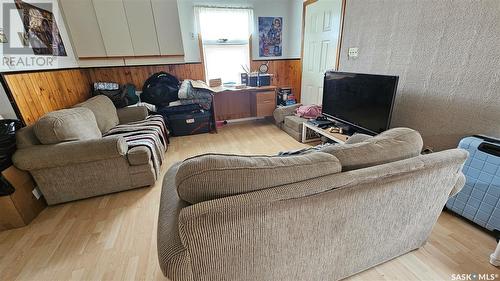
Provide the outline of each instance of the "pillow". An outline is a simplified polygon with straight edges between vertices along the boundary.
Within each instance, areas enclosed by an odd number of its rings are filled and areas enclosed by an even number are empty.
[[[423,142],[420,135],[417,131],[407,128],[395,128],[386,131],[376,136],[366,139],[365,141],[352,144],[332,145],[319,149],[320,151],[331,154],[338,158],[342,166],[342,171],[348,171],[378,165],[414,157],[419,155],[423,146]]]
[[[98,95],[91,98],[86,101],[76,105],[73,107],[84,107],[90,109],[93,113],[97,122],[98,127],[101,133],[106,133],[112,128],[119,124],[119,120],[116,108],[111,100],[107,97],[103,95]]]
[[[333,156],[325,153],[317,152],[307,154],[282,157],[278,156],[247,156],[212,154],[202,155],[185,160],[179,167],[175,180],[178,194],[180,198],[193,204],[208,200],[245,193],[292,183],[340,172],[341,166],[338,160]]]
[[[39,141],[43,144],[52,144],[69,141],[87,140],[94,139],[98,139],[102,137],[101,133],[97,125],[96,120],[92,111],[86,108],[73,108],[71,109],[64,109],[48,113],[41,117],[34,125],[34,132]]]

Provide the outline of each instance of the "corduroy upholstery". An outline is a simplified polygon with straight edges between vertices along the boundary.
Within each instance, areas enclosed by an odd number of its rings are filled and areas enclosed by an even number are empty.
[[[74,142],[65,142],[57,144],[47,145],[34,145],[23,149],[21,153],[14,153],[13,160],[17,167],[24,170],[33,170],[64,166],[86,162],[90,162],[126,156],[129,148],[123,138],[113,137],[101,138],[103,139]]]
[[[17,131],[16,134],[16,145],[17,149],[20,149],[32,146],[33,145],[40,145],[41,143],[36,136],[34,131],[34,127],[33,125],[29,125],[29,126],[24,127]]]
[[[290,136],[296,140],[296,141],[301,142],[302,136],[302,131],[298,131],[294,130],[291,128],[287,126],[283,125],[281,129],[287,133]]]
[[[342,279],[421,247],[427,239],[445,203],[453,189],[460,189],[462,175],[461,168],[468,153],[458,148],[440,152],[355,170],[327,175],[293,183],[227,197],[206,201],[192,205],[179,198],[176,193],[175,178],[179,168],[179,164],[173,166],[166,174],[163,185],[158,227],[158,255],[162,271],[171,281],[246,280],[272,281],[281,280],[337,280]]]
[[[346,144],[351,144],[358,143],[366,141],[371,138],[373,137],[371,136],[366,134],[360,133],[356,133],[349,137],[345,143]]]
[[[169,169],[165,175],[165,179],[169,179],[164,185],[161,195],[160,214],[164,214],[158,222],[157,238],[159,242],[157,246],[161,269],[166,276],[179,278],[171,280],[194,280],[193,278],[190,259],[188,251],[182,239],[179,221],[179,215],[182,209],[189,206],[190,204],[180,199],[175,186],[175,178],[181,162],[175,164]],[[163,242],[168,241],[167,244]]]
[[[302,132],[302,129],[303,123],[309,120],[298,116],[292,115],[285,117],[284,126],[285,126],[297,132]]]
[[[94,113],[97,124],[100,130],[103,134],[108,131],[115,126],[119,124],[119,120],[116,108],[113,103],[109,98],[104,95],[97,95],[81,103],[74,106],[75,108],[82,107],[90,109]]]
[[[302,134],[302,123],[308,120],[307,119],[295,116],[294,114],[297,108],[301,107],[301,104],[295,104],[293,105],[285,106],[281,106],[275,109],[273,113],[274,120],[276,125],[285,132],[296,140],[301,142]]]
[[[281,106],[276,108],[273,113],[273,117],[275,121],[276,126],[280,128],[282,128],[284,124],[285,117],[288,116],[293,115],[297,108],[301,106],[301,104],[295,104],[293,105],[285,106]]]
[[[282,185],[340,172],[341,166],[338,160],[330,154],[317,152],[308,154],[296,155],[286,157],[274,156],[247,156],[216,154],[207,154],[194,157],[183,161],[179,168],[175,179],[178,193],[181,199],[191,203],[196,203],[204,201]]]
[[[144,120],[148,115],[148,109],[144,106],[134,106],[132,107],[126,107],[118,109],[117,108],[117,113],[119,121],[119,124],[125,124],[138,121]]]
[[[53,144],[70,141],[79,141],[96,139],[100,139],[102,136],[97,126],[95,117],[91,110],[84,108],[74,108],[70,109],[63,109],[48,113],[42,116],[34,125],[34,132],[38,140],[43,144]]]
[[[409,128],[393,128],[361,142],[357,142],[352,144],[332,145],[323,147],[319,151],[331,154],[338,158],[342,166],[342,170],[345,171],[378,165],[399,160],[405,159],[419,155],[423,146],[423,140],[418,132]]]
[[[151,185],[156,181],[156,175],[151,158],[151,152],[146,147],[137,147],[129,148],[123,137],[114,136],[102,137],[93,112],[85,106],[67,109],[68,112],[83,112],[91,117],[82,122],[76,122],[79,126],[77,131],[77,127],[68,129],[63,142],[42,145],[35,134],[38,123],[33,126],[25,127],[16,133],[18,149],[13,156],[13,162],[18,168],[29,171],[33,176],[37,184],[49,205],[50,205]],[[143,120],[147,115],[147,109],[138,107],[130,110],[123,110],[122,120]],[[91,100],[87,105],[92,105],[94,110],[106,109],[109,98],[103,96]],[[85,121],[93,127],[92,137],[84,136],[79,140],[68,141],[70,137],[80,134],[85,134],[89,129],[84,126]],[[64,122],[68,115],[58,115],[58,121],[62,124],[71,124],[75,122]],[[104,101],[104,105],[98,105],[99,101]],[[108,114],[100,114],[102,119]],[[113,124],[119,122],[117,117]],[[70,114],[68,118],[74,118]]]
[[[151,153],[149,149],[143,146],[132,147],[128,152],[127,155],[128,160],[131,165],[141,165],[148,164],[151,159]]]

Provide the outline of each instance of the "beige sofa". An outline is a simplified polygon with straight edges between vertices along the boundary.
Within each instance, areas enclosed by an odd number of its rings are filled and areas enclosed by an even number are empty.
[[[83,103],[77,105],[73,108],[56,111],[46,114],[32,126],[25,127],[16,134],[18,149],[13,157],[13,162],[18,168],[29,171],[33,176],[42,193],[50,205],[80,199],[151,185],[155,182],[156,177],[151,160],[151,152],[145,147],[137,147],[129,148],[123,137],[112,136],[104,137],[101,136],[116,125],[143,120],[147,117],[149,111],[144,107],[126,108],[117,110],[109,98],[102,96],[96,96]]]
[[[422,140],[417,132],[404,128],[397,128],[354,144],[338,145],[287,157],[242,156],[209,154],[188,159],[171,167],[164,179],[158,223],[158,250],[160,266],[164,274],[173,281],[224,280],[339,280],[419,248],[425,243],[448,197],[462,188],[464,179],[461,169],[467,155],[466,151],[455,149],[421,156]]]

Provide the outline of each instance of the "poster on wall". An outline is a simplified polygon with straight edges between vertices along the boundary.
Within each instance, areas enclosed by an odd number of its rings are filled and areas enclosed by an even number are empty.
[[[282,27],[283,21],[282,17],[258,17],[259,39],[259,56],[264,57],[277,57],[282,56]]]
[[[22,20],[25,32],[25,36],[29,42],[35,55],[67,56],[67,54],[53,13],[22,1],[16,0],[15,3]]]

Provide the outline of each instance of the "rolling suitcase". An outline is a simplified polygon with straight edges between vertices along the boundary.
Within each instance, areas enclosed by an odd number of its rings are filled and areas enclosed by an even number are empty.
[[[210,121],[211,115],[210,111],[200,110],[196,112],[172,115],[168,117],[169,124],[172,131],[173,136],[181,136],[197,134],[204,133],[208,133],[210,130]]]
[[[458,147],[469,151],[469,156],[464,165],[463,172],[466,177],[466,181],[465,185],[461,191],[447,201],[446,207],[450,210],[462,216],[491,231],[500,230],[500,140],[483,136],[472,136],[461,139]]]

